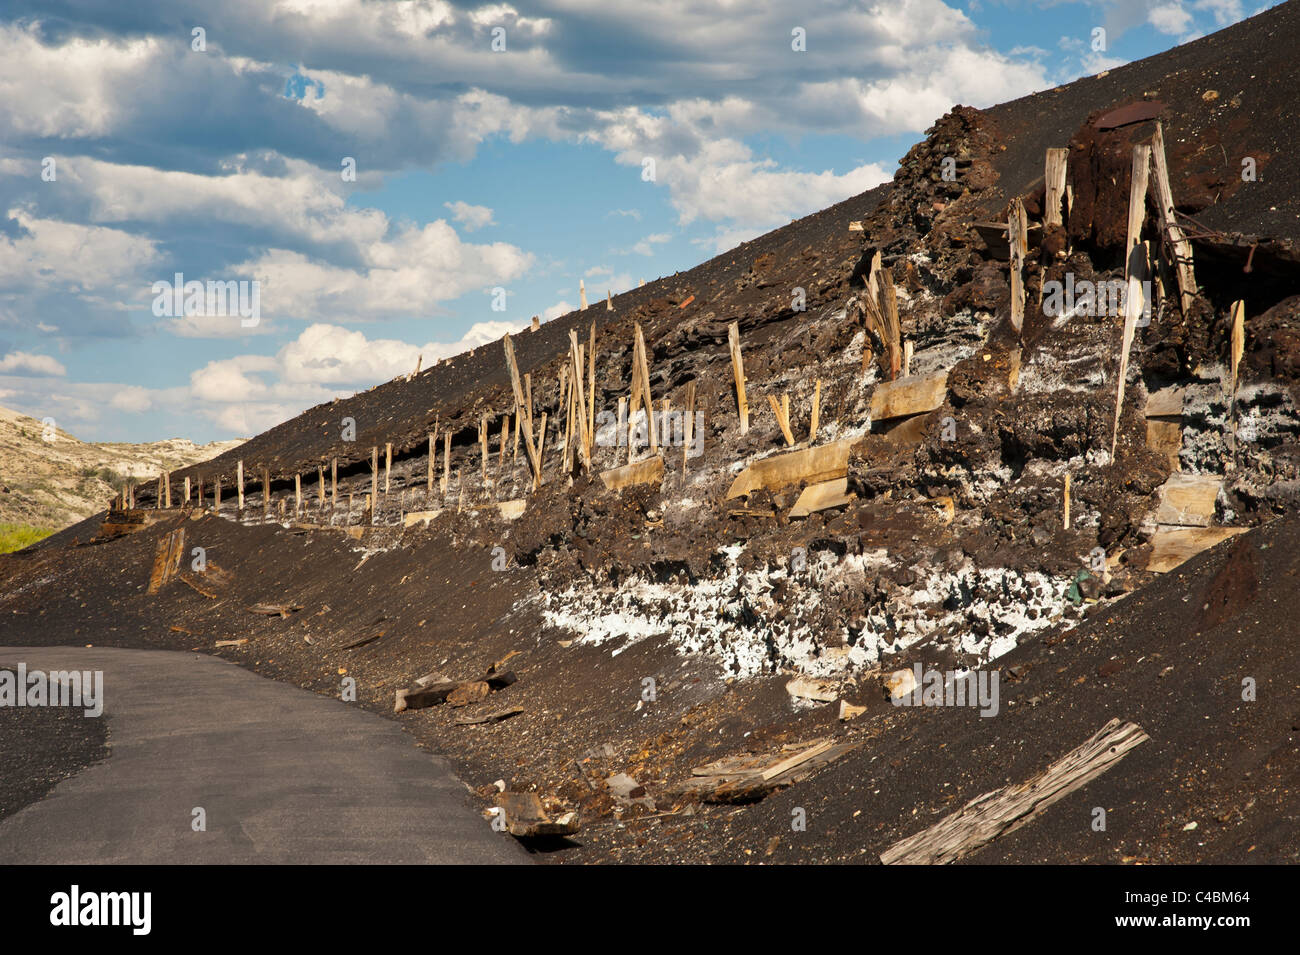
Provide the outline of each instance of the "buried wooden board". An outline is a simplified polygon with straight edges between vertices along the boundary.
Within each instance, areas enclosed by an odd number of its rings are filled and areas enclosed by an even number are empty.
[[[1172,471],[1178,471],[1181,466],[1180,458],[1182,443],[1182,429],[1179,421],[1152,417],[1146,420],[1146,442],[1150,449],[1166,457]]]
[[[946,398],[948,373],[944,371],[924,376],[916,376],[877,384],[871,398],[870,415],[873,422],[930,412],[940,407]]]
[[[151,595],[155,594],[172,579],[177,575],[184,552],[185,533],[183,528],[179,528],[162,537],[158,542],[151,572],[147,593]]]
[[[413,511],[406,513],[403,517],[403,528],[409,528],[417,524],[422,524],[426,525],[432,520],[442,513],[442,509],[435,509],[431,510]]]
[[[232,574],[211,561],[207,561],[204,571],[185,570],[178,575],[180,580],[201,595],[210,599],[218,599],[226,594],[235,581]]]
[[[1173,475],[1157,490],[1160,502],[1155,516],[1158,524],[1208,528],[1213,522],[1217,497],[1222,485],[1222,477],[1213,475],[1185,474],[1179,473]]]
[[[857,439],[845,439],[840,441],[805,449],[778,454],[755,462],[740,473],[733,482],[726,496],[728,500],[751,493],[761,488],[776,490],[787,485],[799,483],[817,484],[846,476],[849,454]]]
[[[641,484],[662,483],[664,464],[662,457],[657,454],[643,460],[601,472],[600,477],[607,490],[618,490],[628,487]]]
[[[805,487],[789,513],[789,517],[794,518],[806,517],[812,513],[831,508],[843,506],[855,499],[855,495],[847,492],[847,476]]]
[[[957,861],[996,839],[1025,825],[1053,804],[1099,776],[1121,760],[1128,752],[1150,738],[1138,725],[1112,719],[1091,738],[1024,783],[1007,786],[972,799],[961,810],[946,817],[927,829],[897,842],[880,855],[882,864],[947,864]]]
[[[1168,572],[1197,554],[1216,545],[1233,536],[1246,532],[1249,528],[1213,527],[1200,528],[1192,527],[1160,527],[1152,537],[1152,550],[1145,570],[1158,573]]]
[[[1183,399],[1186,388],[1179,386],[1170,386],[1149,394],[1147,400],[1144,412],[1146,417],[1181,417],[1183,412]]]
[[[498,672],[494,667],[479,678],[464,681],[440,678],[436,675],[425,683],[417,680],[413,688],[396,690],[394,712],[399,713],[409,709],[425,708],[446,703],[458,706],[478,701],[487,696],[487,692],[502,689],[517,682],[517,675],[512,671]]]
[[[507,501],[497,503],[498,515],[505,520],[510,521],[516,520],[524,514],[527,504],[527,499],[514,499]]]

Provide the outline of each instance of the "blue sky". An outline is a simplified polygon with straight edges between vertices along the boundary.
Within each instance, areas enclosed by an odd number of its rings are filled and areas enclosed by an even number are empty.
[[[891,178],[897,160],[936,118],[956,103],[985,107],[1168,49],[1271,6],[1237,0],[922,0],[777,4],[596,0],[463,4],[440,0],[132,0],[0,0],[0,402],[90,440],[216,439],[251,435],[322,401],[352,393],[525,325],[534,314],[551,319],[577,306],[580,279],[592,301],[671,273]],[[251,328],[219,306],[155,315],[155,283],[188,280],[257,284],[259,321]],[[1106,30],[1104,51],[1092,48],[1097,27]],[[794,30],[803,30],[805,50],[792,49]]]

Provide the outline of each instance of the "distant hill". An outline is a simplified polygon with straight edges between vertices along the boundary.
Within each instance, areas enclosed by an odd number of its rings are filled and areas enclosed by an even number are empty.
[[[0,406],[0,523],[56,530],[79,521],[105,508],[116,491],[129,479],[137,483],[157,477],[163,469],[172,470],[209,459],[243,443],[237,440],[198,445],[187,439],[176,438],[150,443],[88,443],[58,429],[52,441],[43,440],[44,425],[38,420]]]

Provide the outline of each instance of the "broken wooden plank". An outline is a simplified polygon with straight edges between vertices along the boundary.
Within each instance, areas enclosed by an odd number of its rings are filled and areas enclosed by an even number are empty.
[[[1230,385],[1229,394],[1235,396],[1238,388],[1240,363],[1244,353],[1244,324],[1245,310],[1244,301],[1238,300],[1232,304],[1230,312],[1231,320],[1231,328]]]
[[[1222,476],[1178,473],[1173,475],[1158,489],[1159,503],[1156,514],[1156,520],[1158,524],[1198,527],[1208,527],[1213,523],[1217,498],[1222,486]]]
[[[508,501],[500,502],[496,505],[500,517],[506,520],[511,521],[515,520],[522,516],[526,509],[527,503],[527,499],[514,499]]]
[[[809,434],[808,442],[810,446],[815,440],[819,426],[822,381],[819,377],[815,383],[814,393],[811,406]]]
[[[843,506],[854,500],[856,496],[847,492],[847,476],[829,481],[822,482],[805,487],[788,515],[791,519],[806,517],[810,514],[831,508]]]
[[[635,323],[636,347],[636,371],[640,385],[640,391],[646,414],[650,443],[650,448],[653,453],[658,451],[657,429],[654,425],[654,410],[649,378],[648,357],[644,337],[640,323]]]
[[[1152,550],[1145,570],[1158,573],[1164,573],[1172,570],[1191,558],[1233,536],[1246,532],[1249,528],[1217,527],[1159,527],[1151,538]]]
[[[779,454],[755,462],[737,475],[726,495],[728,500],[751,493],[760,488],[775,490],[791,484],[802,483],[814,484],[829,481],[846,475],[849,454],[857,439],[843,439],[826,445]]]
[[[946,817],[927,829],[897,842],[881,853],[882,864],[949,864],[975,852],[992,841],[1027,824],[1056,802],[1090,782],[1116,764],[1130,751],[1150,737],[1137,725],[1112,719],[1090,739],[1024,783],[1001,788],[972,799],[961,810]]]
[[[892,382],[882,382],[875,385],[870,404],[870,415],[873,423],[900,417],[927,413],[941,407],[947,396],[947,370],[928,375],[902,379]]]
[[[259,603],[251,606],[246,609],[254,613],[267,616],[273,616],[288,617],[291,613],[299,611],[303,609],[303,605],[289,604],[275,604]]]
[[[1180,422],[1151,417],[1146,420],[1146,443],[1150,449],[1165,456],[1172,471],[1178,471],[1181,466],[1182,429]]]
[[[664,469],[664,462],[661,456],[655,455],[636,462],[600,472],[601,479],[607,490],[618,490],[638,484],[662,484]]]

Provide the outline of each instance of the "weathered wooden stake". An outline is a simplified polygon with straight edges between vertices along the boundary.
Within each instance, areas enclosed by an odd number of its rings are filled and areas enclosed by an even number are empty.
[[[822,379],[816,379],[810,419],[810,428],[808,442],[811,447],[816,437],[819,425],[819,421]]]
[[[1023,271],[1025,258],[1027,254],[1027,234],[1028,226],[1026,213],[1021,199],[1017,197],[1012,200],[1008,220],[1008,238],[1010,250],[1011,324],[1018,337],[1022,333],[1026,298]]]
[[[435,444],[436,434],[431,431],[428,435],[427,476],[427,494],[432,495],[434,488],[434,478],[436,447]]]
[[[1044,227],[1063,225],[1062,206],[1065,196],[1067,169],[1068,148],[1050,148],[1046,150],[1045,171],[1045,194]]]
[[[749,413],[745,385],[745,379],[738,322],[731,322],[728,328],[728,339],[737,399],[737,404],[741,436],[747,434],[749,423]]]
[[[390,490],[390,479],[392,459],[392,442],[386,442],[385,451],[384,486],[384,492],[386,496]]]
[[[586,310],[588,306],[585,288],[585,283],[580,278],[580,310]]]
[[[264,517],[269,517],[270,509],[271,491],[269,475],[269,468],[263,468],[262,475],[262,486],[264,501]]]
[[[649,377],[648,360],[648,354],[642,329],[640,323],[636,323],[635,328],[641,396],[646,411],[651,453],[658,453],[658,442],[654,425],[653,403]]]
[[[372,446],[371,466],[372,470],[372,475],[370,499],[371,521],[373,524],[373,516],[374,506],[378,500],[378,446]]]
[[[1231,331],[1231,352],[1230,375],[1231,387],[1230,394],[1235,398],[1239,381],[1239,366],[1244,353],[1244,300],[1238,300],[1232,304],[1231,309],[1232,326]]]
[[[1126,242],[1126,290],[1123,326],[1112,437],[1111,460],[1115,458],[1131,346],[1134,338],[1138,319],[1143,309],[1143,283],[1147,278],[1147,266],[1144,247],[1141,240],[1141,230],[1146,218],[1146,198],[1152,147],[1145,145],[1134,146],[1132,158],[1130,198]]]
[[[243,460],[237,461],[237,509],[241,512],[244,508],[245,495],[244,472]]]
[[[788,394],[782,396],[782,401],[778,404],[777,399],[769,393],[767,397],[775,417],[788,446],[793,446],[795,442],[789,427],[788,416]]]
[[[688,384],[685,402],[685,417],[683,433],[683,482],[685,478],[685,473],[694,431],[694,409],[696,393],[696,382],[693,378]]]
[[[1183,314],[1188,316],[1197,288],[1193,265],[1193,252],[1191,244],[1176,222],[1173,199],[1165,153],[1162,124],[1158,121],[1151,142],[1151,158],[1155,171],[1153,186],[1161,223],[1161,229],[1170,248],[1180,293],[1180,302]]]
[[[444,466],[443,475],[441,481],[441,491],[444,497],[448,494],[449,484],[451,453],[451,439],[452,437],[450,429],[444,434]]]
[[[1065,530],[1070,530],[1070,495],[1071,477],[1068,472],[1064,478],[1063,503],[1063,526]]]
[[[302,508],[302,498],[301,475],[295,472],[295,514],[301,514]]]
[[[338,462],[337,457],[333,457],[331,461],[331,508],[337,508],[338,502]]]
[[[183,488],[184,496],[184,504],[188,506],[190,502],[191,492],[191,480],[188,476],[184,478]]]

